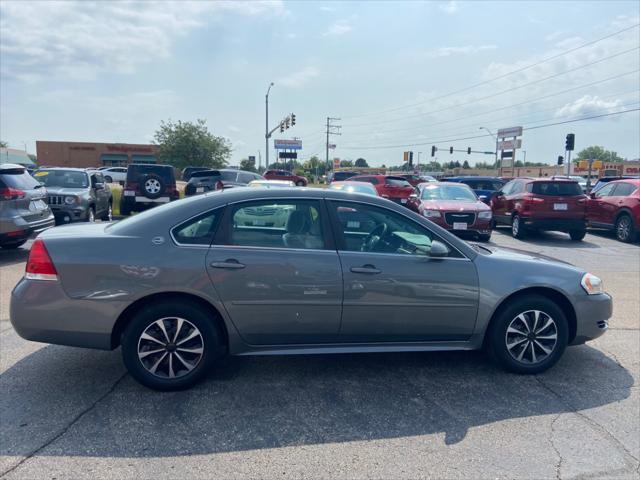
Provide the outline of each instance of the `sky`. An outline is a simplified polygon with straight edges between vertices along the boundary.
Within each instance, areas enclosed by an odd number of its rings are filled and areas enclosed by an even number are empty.
[[[414,150],[414,161],[431,160],[431,146],[436,144],[438,161],[493,161],[492,155],[451,153],[447,149],[494,151],[495,141],[481,126],[494,133],[498,128],[525,126],[517,159],[552,163],[563,152],[566,133],[576,134],[576,150],[599,144],[630,160],[640,158],[640,3],[636,1],[442,2],[166,2],[36,2],[3,0],[0,4],[0,140],[35,153],[35,140],[149,143],[162,120],[194,121],[202,117],[214,134],[228,138],[233,147],[231,165],[250,155],[265,155],[265,93],[270,82],[274,82],[269,98],[270,128],[293,111],[298,124],[283,134],[275,133],[269,144],[273,161],[273,138],[299,138],[303,141],[302,160],[316,154],[324,158],[326,117],[336,117],[342,134],[331,138],[330,158],[355,159],[363,156],[371,166],[401,164],[404,151]]]

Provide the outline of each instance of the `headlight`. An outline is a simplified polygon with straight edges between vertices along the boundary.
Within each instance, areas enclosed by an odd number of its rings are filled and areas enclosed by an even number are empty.
[[[439,211],[437,210],[424,210],[423,213],[424,216],[428,218],[439,218],[441,215]]]
[[[581,283],[582,288],[590,295],[600,294],[604,293],[604,289],[602,280],[598,277],[589,273],[585,273],[582,278]]]
[[[65,203],[69,205],[76,203],[77,199],[77,197],[71,196],[66,196],[65,199]]]
[[[487,220],[492,218],[492,212],[490,211],[481,211],[480,213],[479,211],[478,218],[481,219],[487,219]]]

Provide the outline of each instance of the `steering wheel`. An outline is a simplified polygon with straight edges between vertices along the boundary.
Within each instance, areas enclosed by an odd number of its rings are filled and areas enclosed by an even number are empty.
[[[384,238],[388,230],[387,224],[383,222],[375,226],[374,228],[364,239],[360,250],[364,252],[369,252],[373,251],[382,238]]]

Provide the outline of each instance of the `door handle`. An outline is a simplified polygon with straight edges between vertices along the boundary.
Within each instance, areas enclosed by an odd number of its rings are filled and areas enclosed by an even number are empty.
[[[210,263],[210,267],[214,268],[231,269],[243,269],[247,265],[239,263],[237,260],[233,259],[227,259],[226,261],[222,262],[214,262]]]
[[[350,270],[351,272],[356,273],[373,274],[377,274],[381,273],[381,270],[377,269],[372,265],[364,265],[361,267],[351,267]]]

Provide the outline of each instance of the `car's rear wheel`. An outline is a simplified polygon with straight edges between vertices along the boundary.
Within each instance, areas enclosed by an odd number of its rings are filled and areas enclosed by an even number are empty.
[[[525,236],[525,228],[522,221],[518,215],[514,214],[512,218],[512,237],[519,239],[523,239]]]
[[[27,238],[16,242],[8,243],[7,243],[0,245],[1,248],[6,249],[16,249],[23,245],[27,242]]]
[[[124,362],[131,375],[140,383],[150,388],[163,391],[186,389],[200,381],[210,368],[220,351],[221,340],[212,318],[196,306],[171,302],[159,302],[138,312],[127,326],[123,335],[122,352]]]
[[[305,183],[302,181],[298,181],[297,183],[296,181],[296,186],[303,187],[305,186]]]
[[[488,331],[488,344],[492,354],[503,368],[516,373],[533,374],[542,372],[553,366],[561,357],[568,343],[568,323],[566,317],[557,304],[546,298],[538,295],[527,295],[514,300],[501,310],[493,320]]]
[[[630,216],[626,214],[622,214],[617,219],[615,228],[616,234],[616,238],[620,241],[627,243],[632,241],[634,239],[635,235],[633,224],[633,222]]]
[[[584,230],[575,230],[569,231],[569,233],[571,240],[576,241],[581,241],[586,235],[586,229],[582,229]]]
[[[107,183],[112,183],[113,181],[112,177],[110,176],[105,176],[104,178]]]

